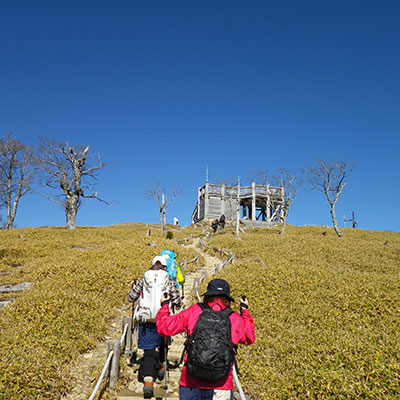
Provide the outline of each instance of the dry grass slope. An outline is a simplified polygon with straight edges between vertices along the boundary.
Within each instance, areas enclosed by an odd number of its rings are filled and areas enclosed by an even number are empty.
[[[34,286],[28,291],[18,294],[16,301],[0,310],[0,399],[56,399],[70,387],[67,372],[68,364],[80,354],[93,347],[96,341],[102,338],[114,308],[125,303],[132,276],[140,276],[150,266],[152,257],[165,248],[173,248],[180,260],[193,258],[196,252],[186,249],[160,235],[155,227],[150,237],[146,236],[147,227],[142,224],[127,224],[102,228],[80,227],[73,231],[67,231],[63,228],[28,228],[9,231],[0,230],[0,272],[9,272],[2,275],[2,283],[35,282]],[[174,231],[174,237],[183,237],[186,233]],[[153,240],[158,246],[152,246]]]
[[[217,234],[211,243],[216,247],[230,250],[238,257],[235,266],[223,271],[222,276],[231,282],[234,298],[246,293],[249,299],[251,311],[255,319],[257,340],[253,346],[240,349],[241,378],[247,392],[255,398],[266,399],[304,399],[308,398],[331,399],[367,398],[372,399],[395,399],[400,397],[400,233],[363,231],[356,229],[344,229],[344,239],[338,239],[332,230],[316,227],[289,227],[286,235],[280,236],[277,230],[249,231],[241,235],[243,240],[235,240],[233,233]]]

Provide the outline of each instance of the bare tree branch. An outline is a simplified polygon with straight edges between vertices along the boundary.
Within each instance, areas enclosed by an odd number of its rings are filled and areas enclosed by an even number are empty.
[[[270,183],[269,180],[270,177],[268,169],[264,169],[262,170],[257,170],[253,171],[253,175],[255,176],[254,182],[259,183],[257,184],[267,185]]]
[[[7,212],[7,221],[5,225],[6,229],[13,228],[19,202],[22,196],[31,191],[31,187],[36,170],[34,160],[33,152],[31,148],[15,138],[10,132],[6,139],[0,139],[0,204],[6,208]]]
[[[106,204],[110,203],[98,196],[97,192],[92,189],[87,179],[97,180],[97,171],[106,166],[101,160],[99,155],[96,163],[93,163],[92,158],[89,154],[90,146],[82,146],[72,147],[68,142],[64,143],[58,143],[50,138],[40,138],[41,142],[39,149],[38,163],[43,173],[44,180],[43,185],[55,190],[61,191],[61,193],[53,196],[45,195],[45,197],[64,208],[66,219],[67,229],[74,229],[76,225],[76,215],[80,207],[82,199],[95,199]],[[91,162],[93,165],[86,165]]]
[[[284,191],[284,205],[283,222],[280,234],[284,234],[285,232],[289,211],[303,184],[303,180],[298,177],[296,171],[292,171],[288,169],[284,168],[278,168],[278,174],[271,176],[271,181],[273,185],[283,187]]]
[[[237,211],[234,206],[235,202],[237,203],[238,177],[231,177],[233,176],[222,179],[214,179],[218,185],[225,186],[224,193],[225,191],[225,197],[222,201],[227,201],[229,205],[229,217],[231,223],[233,224],[237,217]]]
[[[161,233],[164,233],[165,229],[166,219],[166,209],[176,198],[182,191],[179,189],[174,189],[168,192],[161,186],[159,182],[155,182],[149,181],[150,189],[145,190],[145,194],[148,199],[152,199],[156,200],[159,207],[160,213],[160,225]]]
[[[310,184],[311,188],[322,192],[325,196],[330,206],[330,211],[333,224],[335,231],[339,237],[343,237],[338,225],[335,211],[335,207],[344,188],[347,184],[346,180],[352,172],[354,165],[347,161],[340,160],[326,161],[318,158],[317,162],[317,166],[308,168],[303,171],[306,181]]]

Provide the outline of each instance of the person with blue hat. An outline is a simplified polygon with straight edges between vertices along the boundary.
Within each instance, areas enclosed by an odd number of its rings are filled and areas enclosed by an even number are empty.
[[[184,274],[181,267],[177,261],[176,259],[176,255],[173,251],[168,249],[164,249],[160,254],[160,256],[162,256],[166,258],[167,265],[167,269],[166,270],[169,276],[175,280],[177,288],[179,289],[179,285],[183,286],[185,279]]]

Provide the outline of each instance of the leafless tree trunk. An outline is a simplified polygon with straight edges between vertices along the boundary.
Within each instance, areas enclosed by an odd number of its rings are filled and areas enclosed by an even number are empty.
[[[343,236],[339,228],[335,212],[335,208],[338,201],[339,197],[347,183],[346,180],[355,166],[347,161],[327,161],[319,159],[318,158],[316,167],[311,167],[305,170],[304,171],[306,179],[310,184],[312,188],[322,192],[325,196],[330,206],[330,211],[334,229],[339,238]]]
[[[255,176],[255,177],[254,181],[258,183],[258,184],[267,185],[270,183],[268,178],[270,177],[268,170],[269,169],[265,169],[263,170],[257,170],[253,171],[253,173]],[[252,177],[251,180],[253,181]]]
[[[75,229],[76,225],[76,216],[81,204],[82,198],[94,198],[109,205],[109,203],[100,198],[87,181],[88,179],[97,180],[97,171],[105,166],[98,155],[96,162],[92,161],[93,157],[88,155],[90,147],[86,146],[71,147],[68,143],[57,143],[49,138],[41,138],[41,145],[39,148],[39,165],[44,174],[46,186],[56,190],[61,190],[62,194],[54,196],[49,196],[45,195],[48,199],[63,207],[65,212],[67,229]]]
[[[298,178],[296,171],[291,171],[285,168],[278,169],[278,174],[271,177],[273,184],[277,186],[283,187],[284,191],[283,208],[283,219],[280,234],[284,234],[286,229],[287,221],[288,216],[290,208],[298,194],[301,187],[304,182]]]
[[[161,184],[157,182],[153,182],[149,182],[151,188],[145,191],[147,198],[156,200],[159,207],[160,213],[160,227],[161,233],[165,233],[166,217],[166,209],[175,199],[180,193],[180,190],[175,189],[170,192],[166,196],[166,190],[159,185]]]
[[[6,208],[7,218],[5,225],[6,230],[13,227],[20,199],[24,195],[30,191],[35,171],[33,153],[29,147],[9,134],[6,140],[0,138],[0,204]]]
[[[228,177],[230,178],[222,179],[217,179],[216,181],[218,185],[224,185],[225,187],[224,199],[221,200],[223,201],[228,200],[230,217],[229,218],[231,224],[233,227],[233,224],[236,219],[236,210],[234,210],[234,206],[233,204],[234,198],[238,196],[236,195],[235,197],[235,193],[237,182],[236,178],[232,177]]]

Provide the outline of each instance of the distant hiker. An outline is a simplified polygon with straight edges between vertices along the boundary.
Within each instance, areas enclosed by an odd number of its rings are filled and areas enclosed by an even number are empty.
[[[219,229],[223,230],[225,226],[226,218],[225,220],[225,216],[223,213],[219,219],[219,224],[221,228]]]
[[[239,343],[250,345],[255,341],[254,322],[248,310],[248,301],[243,296],[240,302],[240,314],[232,311],[230,305],[233,299],[230,295],[230,288],[227,281],[220,279],[214,279],[208,284],[203,303],[195,304],[175,315],[170,315],[167,298],[162,299],[161,308],[156,317],[157,330],[161,335],[170,336],[186,331],[188,336],[186,347],[187,352],[180,380],[179,399],[184,400],[229,400],[233,398],[233,380],[232,367],[235,355],[235,346]]]
[[[173,221],[173,225],[178,226],[179,225],[179,221],[178,218],[174,217]]]
[[[138,348],[143,349],[144,353],[142,368],[142,373],[144,384],[144,398],[151,398],[154,393],[154,381],[156,377],[163,379],[165,355],[166,351],[165,344],[165,339],[158,334],[155,323],[155,318],[157,313],[161,306],[160,301],[164,292],[168,294],[175,307],[179,309],[182,305],[182,301],[175,285],[175,281],[166,273],[167,262],[164,256],[155,256],[152,262],[152,268],[148,270],[135,286],[131,290],[128,295],[128,302],[134,302],[139,299],[139,305],[138,310],[135,316],[139,321]],[[159,346],[159,355],[155,350]]]
[[[217,229],[218,229],[219,223],[218,219],[214,219],[212,222],[211,226],[213,230],[213,233],[216,233]]]

